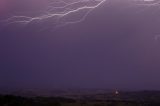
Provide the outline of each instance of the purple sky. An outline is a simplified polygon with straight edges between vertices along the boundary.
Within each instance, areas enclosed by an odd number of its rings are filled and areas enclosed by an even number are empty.
[[[127,3],[127,0],[116,0],[112,1],[106,2],[91,12],[82,23],[72,24],[60,28],[55,31],[51,30],[52,24],[52,20],[49,20],[39,25],[35,23],[23,27],[16,25],[7,26],[0,31],[0,87],[17,88],[73,88],[98,88],[137,89],[156,89],[160,90],[160,38],[158,37],[160,34],[160,11],[159,7],[151,7],[141,12],[139,11],[145,8],[136,5]],[[25,11],[25,9],[20,2],[22,0],[16,0],[11,4],[9,0],[2,0],[0,3],[0,17],[3,18],[9,16],[18,10]],[[31,3],[34,10],[39,9],[45,5],[44,0],[40,0],[39,4],[34,7],[35,3]],[[47,30],[40,31],[43,26],[47,27]],[[2,4],[9,7],[1,7]],[[36,4],[38,0],[34,0]]]

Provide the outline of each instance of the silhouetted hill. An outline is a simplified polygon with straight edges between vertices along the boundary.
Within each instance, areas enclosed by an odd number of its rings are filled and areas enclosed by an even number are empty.
[[[76,95],[71,95],[67,97],[44,97],[40,96],[36,97],[26,97],[10,95],[0,95],[0,106],[159,106],[160,104],[160,91],[145,91],[127,92],[122,91],[118,93],[120,94],[116,94],[113,92],[103,93],[97,94],[91,95],[93,94],[88,95],[82,94],[84,95],[74,96]]]

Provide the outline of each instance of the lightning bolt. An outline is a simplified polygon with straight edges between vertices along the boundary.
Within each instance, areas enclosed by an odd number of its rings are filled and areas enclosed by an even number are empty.
[[[108,0],[50,0],[50,1],[44,10],[43,10],[41,15],[36,16],[18,15],[13,16],[7,19],[2,21],[3,22],[5,26],[15,25],[26,26],[30,25],[32,26],[41,27],[42,30],[44,30],[50,27],[53,29],[63,26],[65,26],[69,24],[73,24],[78,23],[84,21],[90,12],[103,4],[103,3]],[[160,1],[158,0],[131,0],[129,1],[134,1],[139,5],[150,7],[151,6],[155,6],[160,4]]]
[[[16,15],[2,21],[4,22],[6,26],[13,24],[28,25],[38,25],[36,24],[44,25],[46,26],[47,25],[52,26],[50,27],[54,28],[67,25],[68,24],[73,24],[78,23],[83,21],[92,10],[98,7],[106,1],[107,0],[75,0],[68,2],[66,1],[68,0],[52,0],[48,5],[43,12],[43,14],[39,16],[34,16],[36,17],[21,15],[23,16]],[[48,24],[45,25],[45,24],[46,23]]]
[[[160,5],[160,0],[134,0],[139,2],[138,6],[139,5],[148,6],[155,6]]]

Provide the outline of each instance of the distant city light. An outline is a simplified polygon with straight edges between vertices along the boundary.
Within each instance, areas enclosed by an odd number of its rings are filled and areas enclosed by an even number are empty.
[[[119,95],[119,91],[117,89],[115,92],[115,95]]]

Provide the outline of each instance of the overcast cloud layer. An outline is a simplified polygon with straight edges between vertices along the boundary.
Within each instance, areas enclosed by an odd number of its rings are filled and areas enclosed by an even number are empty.
[[[36,23],[23,26],[15,24],[3,27],[5,23],[1,24],[0,39],[0,87],[13,88],[73,88],[98,88],[141,89],[156,89],[160,90],[160,84],[159,86],[160,76],[160,10],[159,6],[150,6],[152,7],[139,6],[126,0],[112,0],[107,1],[90,13],[83,22],[75,24],[71,24],[61,27],[54,31],[52,29],[54,25],[53,20],[51,19],[41,23]],[[36,17],[38,10],[43,10],[49,1],[45,0],[0,0],[0,16],[2,20],[13,15],[13,13],[22,12],[24,14],[34,15],[27,12],[32,11]]]

